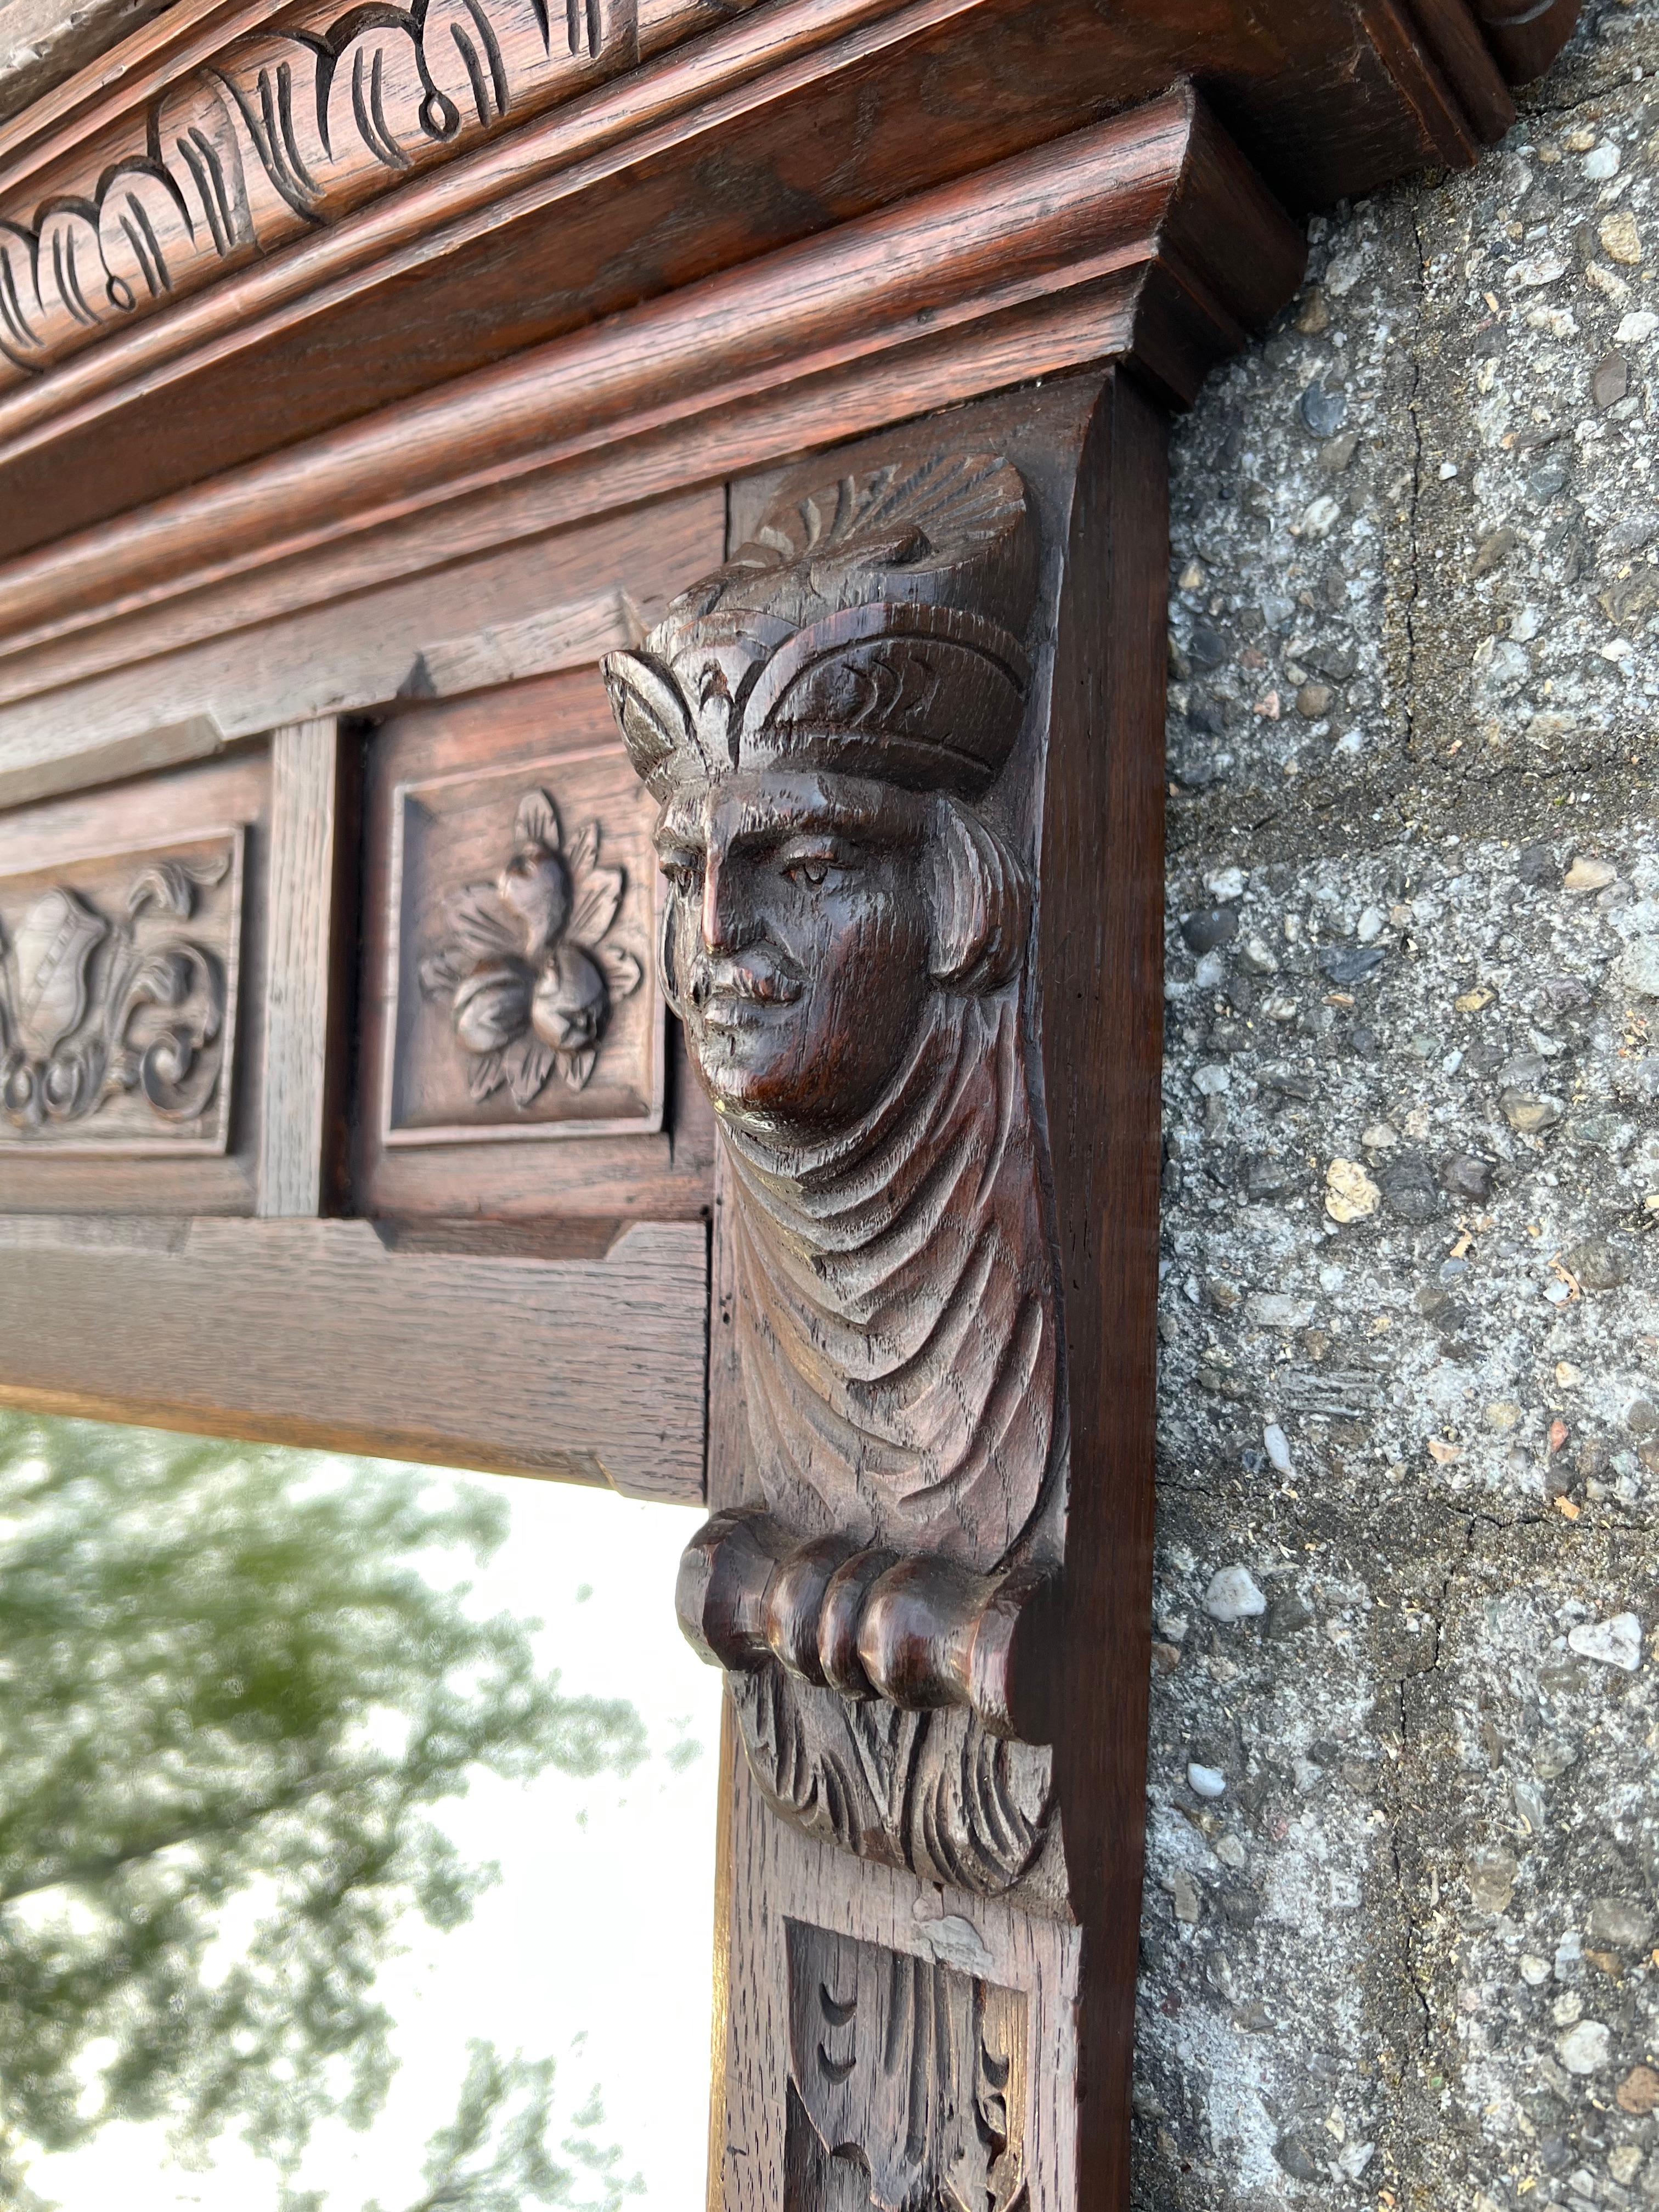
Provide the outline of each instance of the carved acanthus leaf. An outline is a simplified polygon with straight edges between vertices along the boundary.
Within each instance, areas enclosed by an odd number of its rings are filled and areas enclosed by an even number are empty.
[[[235,863],[236,842],[228,837],[207,854],[167,856],[137,866],[114,895],[114,917],[70,884],[55,884],[27,897],[20,919],[0,934],[0,1105],[10,1135],[42,1139],[87,1120],[126,1094],[142,1100],[155,1122],[198,1131],[222,1085],[229,998],[228,970],[238,924],[234,902],[215,921],[223,951],[197,935],[169,932],[169,925],[191,921],[199,891],[223,884]]]
[[[874,2212],[1012,2212],[1027,2203],[1028,2010],[1024,1997],[935,1961],[793,1921],[787,1923],[791,2084],[824,2154],[856,2160]]]

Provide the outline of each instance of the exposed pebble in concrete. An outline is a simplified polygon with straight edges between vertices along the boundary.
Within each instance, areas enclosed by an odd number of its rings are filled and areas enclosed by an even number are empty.
[[[1215,382],[1176,436],[1171,580],[1170,872],[1158,1621],[1152,1738],[1135,2182],[1140,2212],[1274,2212],[1282,2206],[1472,2212],[1659,2205],[1659,1673],[1651,1656],[1659,1455],[1659,0],[1588,0],[1584,33],[1509,139],[1470,175],[1425,181],[1315,222],[1310,284],[1267,340]],[[1201,956],[1179,923],[1211,907],[1236,919]],[[1248,1575],[1253,1610],[1209,1602],[1224,1572]],[[1225,1778],[1218,1800],[1194,1788],[1198,1767]]]
[[[1626,1613],[1604,1622],[1577,1626],[1568,1633],[1569,1649],[1597,1662],[1634,1674],[1642,1663],[1641,1626],[1635,1615]]]
[[[1240,1565],[1218,1571],[1204,1593],[1204,1608],[1217,1622],[1231,1623],[1261,1615],[1267,1610],[1266,1598],[1247,1570]]]

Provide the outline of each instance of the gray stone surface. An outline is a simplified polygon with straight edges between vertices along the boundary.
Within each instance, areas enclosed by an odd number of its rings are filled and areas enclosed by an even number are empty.
[[[65,5],[65,0],[0,0],[0,122],[15,115],[167,5],[169,0],[80,0],[80,5]]]
[[[1443,2212],[1659,2203],[1659,0],[1589,3],[1584,33],[1507,142],[1470,175],[1425,180],[1315,222],[1311,284],[1267,342],[1213,384],[1176,439],[1161,1523],[1138,2086],[1138,2203],[1159,2212],[1251,2212],[1311,2203]],[[1242,1566],[1266,1612],[1215,1618],[1213,1577]],[[1218,1796],[1194,1791],[1193,1768],[1226,1778]]]

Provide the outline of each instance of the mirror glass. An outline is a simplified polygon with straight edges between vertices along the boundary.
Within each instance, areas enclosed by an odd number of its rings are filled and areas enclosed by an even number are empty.
[[[675,1565],[696,1515],[575,1488],[0,1412],[0,2205],[82,2212],[517,2212],[533,2204],[700,2212],[704,2200],[720,1685],[679,1638],[672,1604]]]

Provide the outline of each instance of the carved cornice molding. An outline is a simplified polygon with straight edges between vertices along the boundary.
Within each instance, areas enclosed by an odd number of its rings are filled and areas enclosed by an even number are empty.
[[[0,357],[14,378],[49,367],[115,327],[197,291],[214,278],[340,216],[412,173],[477,143],[494,127],[571,94],[637,58],[634,0],[416,0],[412,10],[347,9],[325,16],[313,5],[285,12],[264,33],[240,39],[155,98],[130,149],[66,190],[58,183],[41,198],[0,203]]]
[[[1412,0],[1415,33],[1393,0],[1225,0],[1205,9],[1133,0],[1106,13],[1079,0],[768,0],[689,41],[710,20],[707,0],[442,0],[365,15],[310,0],[281,11],[184,1],[0,137],[0,558],[252,458],[407,395],[1065,134],[1192,76],[1271,187],[1292,205],[1318,204],[1430,162],[1466,165],[1514,116],[1502,72],[1467,0]],[[1576,0],[1563,0],[1515,33],[1528,48],[1565,34]]]
[[[716,477],[799,445],[817,409],[830,411],[829,437],[1107,357],[1128,357],[1168,402],[1188,404],[1211,367],[1238,349],[1295,289],[1304,256],[1302,238],[1192,93],[1182,93],[645,306],[112,524],[0,566],[0,700],[18,698],[248,621],[265,589],[262,572],[308,554],[302,575],[283,565],[279,603],[287,608],[545,530],[596,504],[593,470],[608,471],[610,499],[636,498],[687,478],[689,445],[707,436],[707,473]]]

